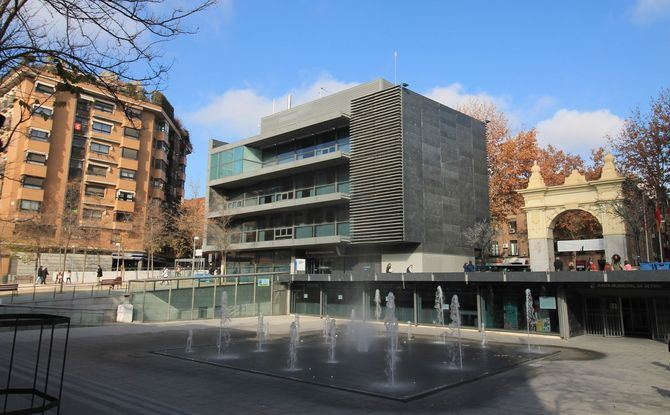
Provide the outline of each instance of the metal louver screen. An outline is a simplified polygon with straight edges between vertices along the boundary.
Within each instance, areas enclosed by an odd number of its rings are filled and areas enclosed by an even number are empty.
[[[404,240],[403,211],[403,169],[402,148],[401,97],[402,91],[400,87],[393,87],[352,101],[351,126],[351,147],[350,170],[351,194],[350,209],[351,239],[352,243],[366,243],[395,242]]]

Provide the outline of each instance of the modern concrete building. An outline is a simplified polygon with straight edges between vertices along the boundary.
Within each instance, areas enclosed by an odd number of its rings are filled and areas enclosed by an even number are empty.
[[[47,70],[25,70],[10,74],[1,84],[0,110],[7,118],[1,133],[3,142],[11,138],[9,146],[2,156],[0,186],[0,213],[2,217],[2,266],[0,274],[34,274],[35,262],[14,260],[10,266],[7,244],[11,242],[20,250],[22,245],[30,251],[42,250],[42,262],[47,262],[52,271],[56,270],[58,253],[68,248],[100,255],[94,261],[90,259],[88,268],[94,269],[99,260],[107,271],[112,267],[112,257],[122,252],[127,265],[144,258],[141,226],[151,200],[158,200],[169,207],[181,202],[184,192],[186,157],[192,150],[188,134],[175,119],[172,107],[161,93],[148,100],[136,85],[124,85],[110,78],[126,91],[114,97],[91,84],[78,84],[76,93],[61,90],[58,79]],[[82,271],[83,255],[71,255],[66,267]]]
[[[430,272],[462,270],[463,263],[473,258],[473,250],[462,241],[463,230],[477,220],[488,217],[485,124],[403,87],[378,79],[263,118],[259,135],[228,144],[215,140],[210,143],[207,207],[208,229],[204,250],[220,264],[221,252],[228,251],[227,272],[281,270],[325,274],[352,273],[377,274],[390,271]],[[225,227],[211,225],[223,218],[230,223]]]

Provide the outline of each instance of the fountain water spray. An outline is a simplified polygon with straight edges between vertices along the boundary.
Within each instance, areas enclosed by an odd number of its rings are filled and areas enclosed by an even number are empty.
[[[385,372],[391,386],[394,386],[396,382],[396,371],[399,360],[398,351],[398,323],[396,315],[395,302],[395,298],[393,293],[389,292],[386,298],[386,310],[384,322],[386,329],[387,344],[386,353],[386,367]]]
[[[381,297],[379,289],[376,289],[375,292],[374,300],[375,306],[375,318],[378,322],[380,320],[382,312],[381,301]]]
[[[412,328],[411,321],[407,321],[407,340],[408,342],[411,340],[412,336]]]
[[[450,326],[452,329],[457,331],[458,341],[459,366],[462,371],[463,365],[462,355],[462,351],[461,330],[460,332],[461,324],[460,307],[458,297],[455,293],[452,298],[450,306],[450,314],[451,322]]]
[[[328,352],[329,357],[328,362],[331,363],[335,363],[336,333],[336,319],[330,319],[328,331],[328,345],[329,343]]]
[[[192,353],[193,335],[193,330],[189,328],[188,335],[186,342],[185,353]]]
[[[530,289],[526,289],[525,292],[526,303],[525,304],[526,312],[527,334],[528,352],[531,353],[531,342],[530,333],[531,325],[535,325],[536,319],[535,311],[533,305],[533,300],[532,295]]]
[[[434,307],[436,311],[436,324],[443,326],[444,324],[444,315],[443,311],[444,307],[444,297],[443,292],[440,285],[438,285],[435,296],[435,303]]]
[[[325,338],[325,342],[327,345],[328,341],[328,334],[330,318],[328,315],[325,316],[323,327],[323,337]]]
[[[289,349],[288,370],[296,370],[297,359],[298,339],[298,333],[297,326],[294,320],[290,325],[290,336]]]
[[[481,325],[481,345],[482,347],[486,347],[486,343],[487,341],[486,336],[485,323],[482,322]]]
[[[352,338],[354,336],[355,328],[356,316],[355,309],[352,309],[351,311],[349,324],[346,327],[346,334],[348,338]]]
[[[296,327],[298,339],[298,343],[300,343],[300,335],[301,331],[300,324],[300,318],[298,314],[296,314],[294,320],[296,324]],[[267,335],[266,336],[267,338]]]
[[[221,315],[218,338],[217,341],[217,353],[220,358],[222,353],[222,352],[226,350],[230,344],[231,338],[229,329],[224,325],[231,320],[229,311],[228,310],[228,305],[227,292],[223,291],[221,295],[221,304],[220,302]]]
[[[262,313],[261,312],[258,316],[257,331],[256,330],[257,349],[258,351],[262,351],[265,341],[266,327],[264,323],[264,318]]]

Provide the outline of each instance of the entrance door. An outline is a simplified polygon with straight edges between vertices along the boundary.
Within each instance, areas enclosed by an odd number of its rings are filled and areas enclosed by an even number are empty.
[[[585,318],[585,328],[587,334],[595,334],[615,337],[624,335],[622,320],[620,297],[587,297],[584,304]]]
[[[622,303],[622,314],[625,332],[627,336],[646,337],[651,337],[650,316],[651,318],[651,306],[650,302],[647,298],[629,297],[624,297],[621,299]]]

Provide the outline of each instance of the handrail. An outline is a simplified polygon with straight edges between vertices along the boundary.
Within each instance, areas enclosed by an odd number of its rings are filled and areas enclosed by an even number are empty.
[[[277,203],[286,200],[291,200],[307,198],[316,196],[317,190],[331,186],[335,186],[335,191],[333,192],[323,193],[328,194],[337,193],[340,189],[341,186],[350,184],[350,180],[344,180],[325,184],[306,187],[295,188],[290,190],[267,193],[260,194],[256,196],[227,202],[227,208],[232,209],[253,206],[259,206],[267,204]],[[305,196],[297,197],[297,193],[310,190],[310,196]],[[262,203],[258,202],[262,199],[267,197],[271,197],[272,202]],[[277,198],[284,194],[290,194],[291,197],[284,199],[279,199]],[[347,192],[341,192],[344,193],[349,193],[347,188]]]

